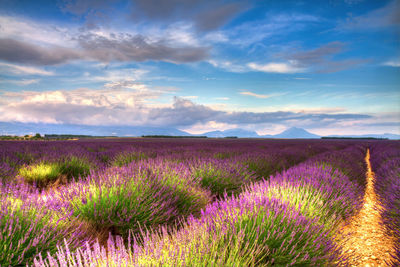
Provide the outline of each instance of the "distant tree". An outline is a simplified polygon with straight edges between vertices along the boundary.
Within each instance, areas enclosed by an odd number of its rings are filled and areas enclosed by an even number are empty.
[[[41,137],[40,133],[35,133],[37,134],[33,137],[37,138],[41,138]]]

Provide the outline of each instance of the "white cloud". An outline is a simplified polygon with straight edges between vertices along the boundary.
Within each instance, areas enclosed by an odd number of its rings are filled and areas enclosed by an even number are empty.
[[[5,80],[0,80],[0,83],[10,83],[18,85],[23,86],[34,84],[39,82],[41,80],[37,79],[26,79],[16,80],[9,79]]]
[[[300,73],[305,72],[305,69],[298,67],[296,67],[295,62],[283,63],[279,63],[273,62],[264,64],[260,64],[252,62],[247,64],[248,67],[253,70],[258,71],[270,73]]]
[[[287,111],[253,112],[247,110],[241,111],[225,108],[224,110],[212,105],[199,104],[181,97],[174,97],[173,101],[159,101],[165,96],[165,92],[142,85],[134,81],[126,81],[118,83],[110,83],[103,88],[98,90],[83,88],[72,90],[38,91],[4,92],[0,95],[0,121],[37,122],[94,125],[134,125],[184,128],[193,132],[203,132],[207,130],[236,128],[237,124],[241,127],[252,127],[258,125],[272,124],[276,125],[291,124],[314,126],[323,124],[330,125],[343,121],[360,121],[371,117],[363,114],[311,113]]]
[[[27,66],[15,65],[17,64],[4,63],[0,62],[0,71],[3,73],[7,73],[19,75],[38,75],[49,76],[54,75],[54,73],[50,71],[45,70],[42,68]]]
[[[258,98],[262,98],[263,99],[271,97],[270,95],[266,95],[258,94],[248,91],[243,91],[245,92],[240,92],[241,95],[246,95]]]
[[[196,99],[199,97],[197,96],[180,96],[181,98],[186,99]]]
[[[28,19],[23,17],[0,15],[0,38],[10,38],[20,40],[29,41],[37,44],[48,45],[68,46],[70,47],[74,46],[73,36],[78,33],[77,27],[72,25],[68,25],[68,27],[64,27],[57,25],[53,22],[48,22],[42,23]]]
[[[300,77],[296,77],[293,79],[300,80],[309,80],[312,78]]]
[[[392,60],[384,62],[382,65],[386,66],[395,67],[400,67],[400,60],[396,59],[398,60]]]
[[[238,64],[236,64],[230,61],[218,60],[209,60],[208,63],[209,63],[215,67],[218,68],[224,69],[231,72],[241,73],[242,72],[247,72],[248,70],[248,68],[242,65]]]
[[[220,130],[219,131],[236,128],[239,126],[235,124],[224,123],[220,123],[215,121],[209,121],[205,123],[197,123],[187,128],[183,128],[182,130],[187,132],[191,134],[201,134],[207,132]]]

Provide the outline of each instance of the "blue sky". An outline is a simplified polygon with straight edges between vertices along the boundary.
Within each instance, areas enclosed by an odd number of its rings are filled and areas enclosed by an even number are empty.
[[[154,0],[107,1],[95,0],[60,1],[24,1],[2,0],[0,4],[0,121],[96,125],[130,125],[172,127],[194,133],[235,128],[253,130],[260,134],[274,134],[293,126],[301,127],[320,135],[335,134],[400,133],[400,1],[335,0],[323,1],[246,1]]]

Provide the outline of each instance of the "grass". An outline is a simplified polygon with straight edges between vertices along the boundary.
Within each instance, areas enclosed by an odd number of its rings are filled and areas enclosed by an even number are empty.
[[[116,166],[121,167],[127,165],[132,162],[137,161],[144,159],[147,159],[148,157],[145,153],[141,152],[135,152],[126,152],[116,155],[112,163],[113,166]]]
[[[34,165],[22,167],[19,171],[19,175],[22,176],[25,181],[29,183],[34,183],[38,185],[40,187],[45,185],[49,183],[50,182],[55,181],[61,174],[61,169],[59,164],[57,163],[53,163],[41,162],[39,163]]]
[[[89,175],[91,166],[86,160],[78,157],[72,156],[73,157],[68,157],[58,162],[47,162],[43,161],[36,164],[24,166],[19,170],[19,175],[27,182],[32,184],[36,184],[40,188],[45,187],[58,179],[62,178],[63,175],[69,180],[73,178],[84,177]]]

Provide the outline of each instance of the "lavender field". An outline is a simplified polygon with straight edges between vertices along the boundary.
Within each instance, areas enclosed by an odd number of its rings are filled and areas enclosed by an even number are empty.
[[[102,139],[67,141],[0,141],[1,208],[0,213],[0,266],[291,266],[348,266],[351,255],[343,245],[342,229],[362,209],[367,188],[367,150],[375,177],[374,186],[385,233],[393,239],[393,252],[379,260],[387,266],[400,264],[400,145],[399,141],[345,140],[274,140],[252,139]]]

